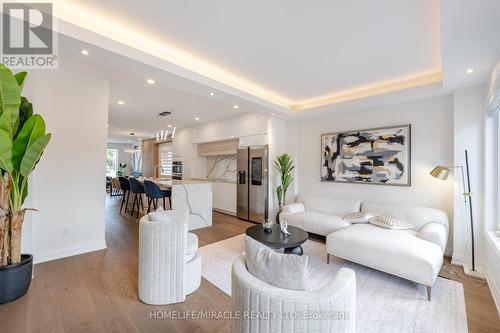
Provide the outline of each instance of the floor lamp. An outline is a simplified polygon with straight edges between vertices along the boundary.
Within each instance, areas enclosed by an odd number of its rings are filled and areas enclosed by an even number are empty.
[[[471,233],[472,255],[472,271],[476,272],[475,265],[475,258],[474,233],[473,216],[472,199],[472,195],[470,187],[470,179],[468,157],[468,152],[469,151],[465,150],[465,168],[467,179],[467,190],[465,186],[466,185],[463,166],[453,166],[447,167],[439,165],[434,168],[430,173],[432,176],[441,180],[446,180],[448,177],[450,169],[460,169],[461,173],[462,182],[464,191],[463,195],[465,204],[469,204],[470,221]]]

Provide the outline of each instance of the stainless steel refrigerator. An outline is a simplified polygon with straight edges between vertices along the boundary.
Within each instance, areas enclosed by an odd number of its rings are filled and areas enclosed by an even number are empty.
[[[238,148],[237,155],[237,217],[244,220],[261,223],[268,218],[268,148],[266,144],[265,146],[256,146]]]

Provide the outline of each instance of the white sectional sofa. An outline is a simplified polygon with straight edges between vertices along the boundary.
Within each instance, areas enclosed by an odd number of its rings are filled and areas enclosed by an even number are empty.
[[[332,255],[388,273],[426,285],[429,301],[431,296],[431,288],[441,268],[448,235],[448,219],[446,213],[440,210],[431,208],[385,204],[309,196],[297,196],[296,202],[285,206],[280,216],[280,220],[284,220],[290,225],[299,227],[309,232],[326,236],[327,262]],[[415,228],[411,230],[393,230],[384,228],[368,223],[360,223],[352,224],[343,220],[344,215],[359,211],[392,216],[414,224]]]

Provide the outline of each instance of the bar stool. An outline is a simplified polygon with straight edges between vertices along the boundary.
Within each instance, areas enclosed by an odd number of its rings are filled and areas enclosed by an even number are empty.
[[[126,214],[127,210],[129,201],[130,191],[130,185],[129,180],[125,177],[120,176],[118,178],[122,192],[122,201],[120,209],[120,213],[122,212],[123,206],[125,202],[125,212]]]
[[[138,180],[134,178],[130,178],[129,180],[130,186],[130,192],[134,194],[133,206],[131,214],[132,218],[135,208],[137,202],[137,218],[139,218],[139,213],[141,208],[144,209],[143,203],[142,196],[145,192],[144,185]]]
[[[158,199],[163,199],[163,207],[166,211],[166,205],[165,198],[169,198],[169,208],[172,209],[171,202],[171,190],[163,190],[155,183],[151,181],[145,180],[144,183],[145,192],[148,199],[148,207],[147,212],[149,213],[152,203],[155,210],[157,209]]]

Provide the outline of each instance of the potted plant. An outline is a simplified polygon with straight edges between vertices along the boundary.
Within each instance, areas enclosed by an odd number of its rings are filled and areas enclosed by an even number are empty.
[[[295,167],[293,160],[289,154],[285,153],[276,157],[276,158],[273,162],[274,168],[279,172],[280,176],[280,185],[276,187],[276,191],[278,202],[279,207],[278,212],[276,216],[276,222],[279,223],[279,214],[281,213],[283,205],[285,204],[287,190],[294,178],[293,175],[293,171]]]
[[[33,105],[21,93],[27,74],[26,72],[20,72],[14,75],[6,66],[0,64],[0,223],[0,304],[14,300],[24,295],[27,291],[31,282],[33,257],[29,254],[21,254],[21,234],[26,208],[23,208],[23,204],[28,194],[28,178],[38,163],[43,152],[50,140],[51,134],[45,134],[45,122],[41,116],[33,113]]]
[[[125,163],[121,162],[119,165],[117,173],[118,176],[124,176],[126,167],[127,167],[127,163]]]

